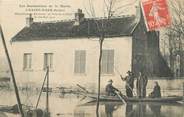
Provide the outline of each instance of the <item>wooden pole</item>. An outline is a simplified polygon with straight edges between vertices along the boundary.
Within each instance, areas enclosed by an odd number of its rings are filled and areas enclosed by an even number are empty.
[[[183,83],[183,101],[184,99],[184,81]]]
[[[43,82],[39,96],[37,101],[36,108],[36,110],[40,101],[41,95],[45,84],[46,78],[47,80],[48,71],[47,69],[46,74]]]
[[[47,75],[47,84],[46,97],[46,109],[47,117],[50,117],[49,108],[49,67],[47,67],[47,72],[48,70]]]
[[[17,101],[19,109],[21,116],[22,117],[24,117],[23,109],[22,108],[21,101],[19,95],[18,88],[17,87],[15,78],[13,69],[10,57],[8,51],[4,37],[1,25],[0,26],[0,31],[3,44],[3,45],[5,52],[8,62],[10,70],[10,71],[12,78],[13,83],[15,91]]]

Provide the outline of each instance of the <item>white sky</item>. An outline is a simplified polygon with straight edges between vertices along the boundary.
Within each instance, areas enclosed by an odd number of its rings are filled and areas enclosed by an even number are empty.
[[[26,19],[27,15],[15,15],[15,12],[24,12],[24,9],[19,7],[20,4],[27,4],[40,5],[38,4],[45,5],[43,4],[59,5],[63,4],[65,5],[69,5],[72,7],[65,10],[68,10],[65,12],[72,14],[72,15],[63,16],[63,15],[55,19],[45,19],[50,21],[56,20],[67,19],[72,19],[74,18],[74,14],[73,14],[78,8],[82,8],[86,15],[87,15],[85,8],[88,12],[89,10],[89,0],[1,0],[0,3],[0,21],[3,28],[4,33],[6,40],[10,40],[11,36],[12,37],[25,26],[25,17]],[[103,11],[104,6],[103,1],[105,0],[90,0],[94,2],[95,12],[97,17],[102,17],[104,16]],[[119,14],[122,10],[125,14],[131,14],[134,12],[134,8],[135,4],[133,4],[126,7],[121,8],[118,12]],[[116,0],[118,4],[116,4],[116,7],[120,7],[118,5],[122,6],[128,3],[129,0],[123,0],[123,3],[122,0]],[[34,19],[34,21],[41,21],[45,20],[44,18],[40,19],[36,18],[38,19]],[[129,3],[135,3],[136,0],[132,0],[134,1]],[[85,16],[88,17],[90,16]],[[120,1],[122,2],[119,2]],[[121,14],[122,16],[122,13]]]

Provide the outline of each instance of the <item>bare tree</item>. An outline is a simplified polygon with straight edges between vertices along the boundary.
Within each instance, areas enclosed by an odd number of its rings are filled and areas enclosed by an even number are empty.
[[[176,51],[178,54],[182,54],[180,53],[183,49],[184,35],[184,1],[182,0],[170,0],[169,4],[172,21],[171,19],[171,26],[166,29],[166,31],[165,35],[167,36],[168,40],[168,47],[170,55],[170,65],[173,70],[174,63],[173,62],[174,58],[173,58]]]
[[[138,0],[135,0],[131,2],[125,3],[126,4],[122,3],[125,1],[117,0],[103,0],[103,14],[105,19],[102,18],[100,21],[94,20],[94,21],[96,25],[98,34],[97,34],[99,38],[99,50],[98,67],[98,94],[96,108],[96,113],[97,117],[99,117],[99,100],[100,96],[101,78],[101,67],[102,55],[103,43],[107,34],[107,29],[108,29],[112,26],[111,21],[114,16],[119,16],[123,14],[130,6],[134,5],[137,1]],[[90,17],[95,18],[96,16],[94,5],[92,0],[88,0],[89,4],[89,9],[85,8],[85,9],[87,13]]]
[[[116,12],[112,10],[115,8],[115,4],[119,1],[117,0],[104,0],[104,7],[103,11],[104,17],[108,18],[106,20],[105,22],[104,19],[101,19],[101,21],[98,21],[94,20],[94,21],[96,25],[99,38],[99,51],[98,68],[98,93],[96,109],[96,113],[97,117],[99,117],[99,101],[100,95],[101,79],[101,67],[102,55],[103,43],[106,36],[105,37],[106,33],[106,29],[110,27],[110,22],[108,21],[110,21],[112,17],[114,12]],[[94,18],[96,17],[94,5],[92,1],[93,0],[89,0],[89,5],[90,3],[89,10],[89,11],[86,9],[87,14],[92,17]]]
[[[169,41],[169,43],[172,49],[176,49],[177,47],[177,42],[181,43],[184,39],[184,1],[180,0],[176,0],[174,1],[170,1],[170,7],[172,19],[171,26],[167,28],[166,34],[169,38],[170,43]],[[180,46],[182,46],[181,44]],[[180,49],[182,49],[181,47]]]
[[[172,24],[170,28],[168,29],[171,31],[178,36],[179,36],[179,38],[183,37],[184,35],[184,1],[180,0],[176,0],[174,1],[170,1],[170,5],[172,16]]]

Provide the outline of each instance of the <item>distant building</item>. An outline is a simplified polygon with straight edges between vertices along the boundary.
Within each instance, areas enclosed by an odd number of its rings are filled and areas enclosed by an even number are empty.
[[[98,74],[99,41],[98,26],[101,27],[102,21],[105,25],[105,39],[103,48],[102,67],[102,81],[104,85],[109,79],[113,79],[115,84],[121,84],[122,83],[119,76],[120,74],[125,75],[128,70],[132,70],[136,74],[141,71],[145,73],[149,76],[170,76],[171,74],[170,70],[160,53],[159,48],[159,33],[154,31],[150,32],[146,31],[145,25],[140,13],[135,16],[130,16],[114,17],[110,19],[104,18],[85,18],[85,16],[80,9],[75,14],[75,19],[66,21],[54,22],[34,22],[32,17],[26,18],[27,25],[18,33],[12,38],[12,54],[13,64],[16,71],[16,78],[19,83],[37,83],[41,84],[44,78],[46,65],[50,67],[50,80],[51,84],[65,84],[76,85],[77,83],[91,85],[96,85]]]

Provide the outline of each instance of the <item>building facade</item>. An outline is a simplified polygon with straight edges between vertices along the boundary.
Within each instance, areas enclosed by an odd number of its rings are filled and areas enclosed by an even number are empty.
[[[15,58],[13,60],[17,81],[20,83],[34,83],[32,84],[38,83],[38,84],[42,82],[44,78],[46,72],[45,68],[49,65],[50,73],[50,80],[51,84],[69,84],[71,85],[91,83],[92,84],[97,81],[99,48],[99,43],[97,38],[90,40],[85,38],[86,39],[74,39],[62,40],[48,41],[44,41],[36,42],[38,41],[24,42],[20,42],[12,45],[16,54],[11,58]],[[125,37],[123,38],[107,39],[104,43],[104,58],[102,61],[102,67],[103,65],[102,72],[102,81],[106,82],[107,80],[112,79],[117,83],[120,79],[116,70],[117,70],[124,75],[127,71],[131,69],[131,60],[132,56],[131,53],[132,45],[132,41],[131,37]],[[120,51],[123,55],[119,55]],[[122,44],[117,46],[117,43]]]
[[[97,83],[98,73],[99,44],[100,33],[99,29],[104,29],[104,41],[102,55],[102,84],[106,84],[109,79],[113,80],[115,85],[122,85],[123,83],[120,78],[120,74],[124,76],[128,70],[132,70],[136,74],[139,72],[143,72],[149,76],[168,76],[170,72],[168,67],[164,63],[159,50],[159,33],[154,31],[152,32],[147,32],[144,23],[143,18],[139,15],[141,17],[133,16],[114,17],[110,19],[104,18],[85,18],[81,10],[79,9],[75,16],[74,20],[55,22],[34,22],[32,17],[26,18],[27,25],[18,33],[12,38],[12,51],[13,65],[15,69],[15,74],[19,85],[27,84],[40,85],[43,81],[47,66],[49,67],[50,83],[54,88],[60,85],[66,86],[80,84],[90,87],[95,87]]]

